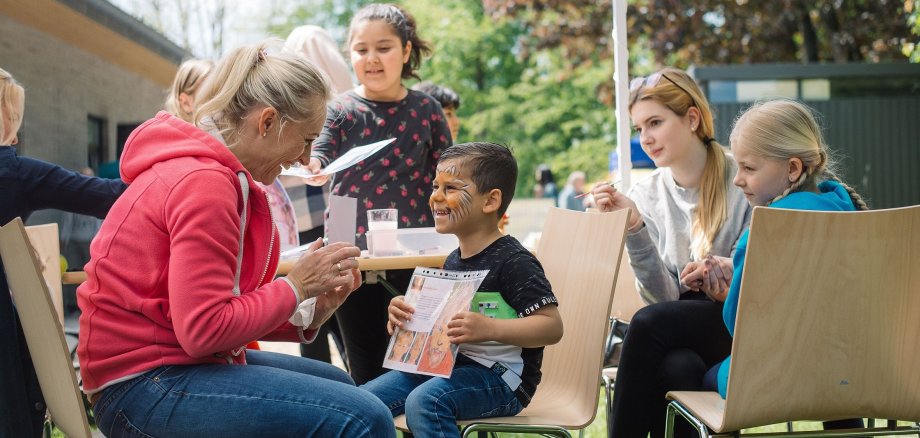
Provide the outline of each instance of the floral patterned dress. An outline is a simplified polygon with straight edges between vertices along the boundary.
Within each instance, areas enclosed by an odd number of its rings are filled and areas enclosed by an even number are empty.
[[[395,137],[396,141],[366,160],[335,175],[332,182],[332,194],[358,198],[356,245],[366,250],[367,209],[396,208],[399,212],[399,228],[431,227],[433,223],[428,201],[438,159],[442,151],[452,144],[450,132],[439,103],[428,95],[414,90],[409,90],[407,96],[401,100],[392,102],[381,102],[365,99],[352,90],[340,95],[329,105],[327,118],[323,132],[313,143],[312,156],[317,157],[326,165],[352,148]]]

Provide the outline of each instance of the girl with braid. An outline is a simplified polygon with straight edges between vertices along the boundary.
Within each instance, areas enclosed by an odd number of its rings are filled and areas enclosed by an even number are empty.
[[[739,168],[733,183],[743,190],[750,205],[801,210],[842,211],[867,210],[867,205],[854,189],[842,182],[836,175],[819,127],[812,112],[807,106],[793,100],[775,100],[753,106],[737,119],[730,138],[732,151]],[[734,272],[728,295],[723,308],[723,319],[728,330],[733,336],[742,274],[748,240],[749,231],[744,231],[733,258]],[[725,398],[730,357],[710,369],[704,378],[704,386],[711,390],[717,390]],[[861,420],[841,420],[861,423],[847,427],[862,427]]]

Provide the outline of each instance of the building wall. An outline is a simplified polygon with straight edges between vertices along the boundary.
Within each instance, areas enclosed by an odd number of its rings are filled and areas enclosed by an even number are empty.
[[[87,144],[88,140],[87,115],[106,119],[105,141],[109,160],[116,157],[116,132],[118,124],[135,124],[151,118],[162,107],[166,90],[146,78],[116,66],[97,56],[0,15],[0,66],[10,72],[26,89],[26,103],[20,150],[20,154],[52,162],[73,170],[87,166]]]

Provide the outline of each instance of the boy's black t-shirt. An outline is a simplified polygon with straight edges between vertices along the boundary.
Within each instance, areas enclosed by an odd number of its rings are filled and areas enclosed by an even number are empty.
[[[443,269],[457,271],[490,270],[478,290],[486,292],[500,292],[504,300],[518,313],[518,317],[527,317],[544,306],[558,304],[543,270],[542,266],[533,254],[511,236],[502,236],[479,253],[469,258],[462,258],[459,248],[453,251],[446,259]],[[524,348],[492,342],[470,344],[461,344],[460,353],[485,366],[495,368],[495,363],[514,372],[519,380],[512,376],[505,376],[504,380],[508,383],[523,406],[527,406],[532,398],[541,379],[541,370],[543,348]]]

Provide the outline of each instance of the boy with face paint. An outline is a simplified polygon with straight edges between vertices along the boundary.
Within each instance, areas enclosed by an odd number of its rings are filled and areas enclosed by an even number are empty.
[[[456,312],[447,323],[445,334],[450,343],[459,345],[459,353],[450,379],[396,371],[391,371],[363,386],[383,401],[395,416],[405,413],[409,427],[415,436],[460,436],[456,421],[475,418],[515,415],[530,403],[540,379],[543,347],[558,342],[563,335],[563,325],[551,287],[538,260],[513,237],[500,234],[497,226],[512,199],[517,178],[517,165],[508,147],[490,143],[476,142],[451,146],[441,155],[429,202],[438,233],[453,233],[459,238],[459,248],[448,255],[443,268],[454,271],[490,270],[478,291],[499,291],[502,297],[519,314],[513,319],[492,319],[467,309]],[[390,302],[387,329],[391,333],[410,319],[414,309],[399,296]]]

